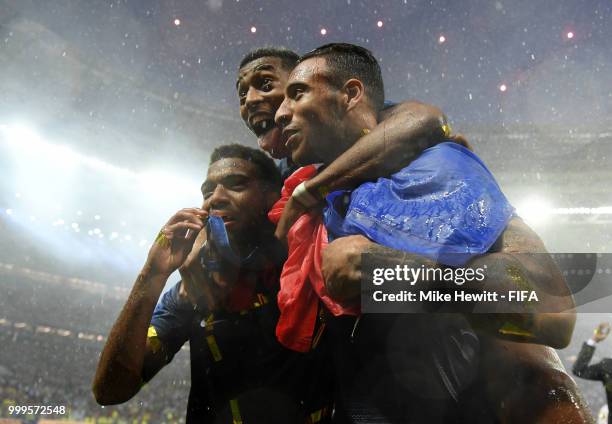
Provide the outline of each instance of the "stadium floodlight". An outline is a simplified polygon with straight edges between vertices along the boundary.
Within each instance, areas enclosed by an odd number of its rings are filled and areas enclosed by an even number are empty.
[[[612,215],[612,206],[602,206],[600,207],[583,207],[561,208],[556,208],[552,210],[552,213],[558,215]]]
[[[548,201],[541,197],[537,196],[530,196],[518,205],[516,209],[519,216],[526,222],[531,225],[541,225],[546,223],[548,219],[553,213],[553,209]]]
[[[5,140],[17,154],[21,154],[34,155],[45,159],[45,162],[54,164],[55,168],[67,170],[75,167],[79,162],[79,155],[66,146],[54,145],[46,142],[31,128],[23,124],[18,124],[14,125],[0,125],[0,132]]]

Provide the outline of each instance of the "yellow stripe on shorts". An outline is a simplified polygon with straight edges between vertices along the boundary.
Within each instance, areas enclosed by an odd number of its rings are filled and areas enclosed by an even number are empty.
[[[241,424],[243,423],[238,404],[238,401],[235,399],[231,399],[230,402],[230,407],[232,415],[233,420],[232,424]]]
[[[222,358],[222,356],[219,348],[213,335],[210,335],[206,337],[206,338],[209,348],[213,356],[214,361],[219,362]]]

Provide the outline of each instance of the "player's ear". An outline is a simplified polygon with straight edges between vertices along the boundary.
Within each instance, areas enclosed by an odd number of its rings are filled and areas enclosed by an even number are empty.
[[[365,88],[362,82],[363,81],[353,78],[345,82],[343,89],[346,101],[347,110],[351,110],[364,100],[365,94]]]

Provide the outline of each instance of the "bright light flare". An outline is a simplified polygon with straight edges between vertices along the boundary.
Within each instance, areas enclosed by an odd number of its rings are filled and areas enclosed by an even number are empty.
[[[250,32],[252,33],[256,33],[257,29],[255,26],[253,26],[250,28]]]
[[[554,211],[549,202],[543,198],[534,196],[526,199],[521,203],[520,203],[516,209],[518,215],[522,218],[529,224],[536,225],[545,223],[550,217]]]
[[[173,22],[175,26],[180,26],[181,24],[181,20],[177,18],[173,20]]]
[[[95,157],[82,154],[68,147],[48,140],[32,126],[15,123],[0,125],[0,144],[5,147],[13,163],[14,175],[4,176],[9,181],[15,181],[16,186],[9,188],[14,193],[19,193],[13,198],[16,205],[7,205],[0,210],[0,215],[10,220],[11,225],[17,225],[25,230],[23,234],[51,249],[58,258],[89,261],[93,255],[118,267],[125,267],[132,259],[117,258],[116,245],[124,241],[126,251],[140,251],[149,244],[147,236],[155,233],[159,225],[180,208],[201,204],[200,181],[182,176],[177,172],[162,169],[162,164],[150,164],[151,168],[143,173],[119,167]],[[125,209],[135,211],[141,219],[129,228],[127,222],[133,221],[132,217],[116,216],[114,206],[118,202],[125,205]],[[89,187],[104,187],[108,196],[98,200],[96,192]],[[107,226],[112,222],[121,223],[121,232]],[[132,235],[126,234],[129,229]]]
[[[320,34],[324,36],[327,34],[327,30],[324,28],[323,27],[320,31]]]
[[[507,91],[507,87],[506,84],[502,84],[499,86],[499,90],[502,92],[506,92]]]
[[[379,20],[377,23],[377,27],[380,28],[382,28],[384,24],[383,21]]]
[[[444,35],[440,35],[438,39],[438,43],[441,44],[445,43],[446,41],[446,37]]]
[[[574,33],[572,31],[568,31],[566,35],[567,39],[573,39],[574,37]]]
[[[77,154],[67,147],[63,146],[55,146],[43,141],[39,135],[31,129],[24,125],[4,125],[0,127],[0,132],[13,150],[21,154],[38,157],[44,157],[46,163],[52,163],[56,165],[61,169],[71,168],[78,164],[79,159]],[[17,197],[21,197],[18,192]]]

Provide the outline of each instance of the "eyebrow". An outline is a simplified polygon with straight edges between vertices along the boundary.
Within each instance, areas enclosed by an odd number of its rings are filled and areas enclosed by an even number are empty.
[[[271,64],[267,64],[266,63],[258,65],[251,71],[254,73],[269,70],[274,70],[275,66]],[[242,79],[242,77],[239,77],[236,82],[236,89],[238,89],[240,84],[240,82]]]
[[[308,87],[308,84],[301,80],[297,80],[299,81],[294,81],[289,83],[285,88],[285,94],[287,97],[291,90],[298,87]]]
[[[203,195],[210,189],[215,187],[219,184],[224,184],[233,179],[242,178],[248,180],[252,178],[248,175],[241,172],[230,173],[222,176],[216,182],[208,179],[203,182],[200,189]],[[253,178],[256,179],[258,178]]]

